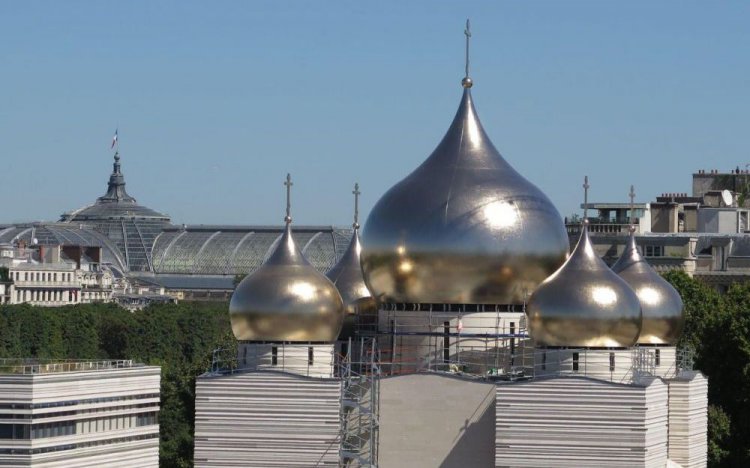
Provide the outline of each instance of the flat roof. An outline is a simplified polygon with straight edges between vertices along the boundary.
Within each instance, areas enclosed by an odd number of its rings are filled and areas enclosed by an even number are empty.
[[[132,360],[58,360],[11,358],[0,359],[0,375],[5,374],[49,374],[71,372],[83,372],[129,368],[138,367],[143,367],[143,364],[136,363]]]
[[[625,202],[623,203],[595,203],[581,204],[580,207],[582,209],[586,208],[591,209],[630,209],[630,203]],[[644,209],[648,207],[648,203],[634,203],[632,208],[640,209]]]

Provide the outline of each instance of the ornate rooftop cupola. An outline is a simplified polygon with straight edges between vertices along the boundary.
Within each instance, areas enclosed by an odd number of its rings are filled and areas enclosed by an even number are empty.
[[[125,186],[126,185],[124,176],[121,171],[119,151],[114,154],[113,171],[109,179],[107,192],[102,196],[97,199],[97,203],[106,203],[110,202],[125,203],[137,203],[135,198],[131,197],[126,191]]]

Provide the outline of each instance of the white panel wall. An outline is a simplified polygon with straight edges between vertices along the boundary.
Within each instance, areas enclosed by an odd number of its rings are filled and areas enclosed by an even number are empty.
[[[43,468],[96,467],[157,467],[159,452],[159,423],[136,426],[135,419],[139,413],[159,412],[160,367],[135,365],[119,368],[95,369],[97,363],[92,363],[92,369],[83,370],[87,365],[79,365],[82,370],[65,372],[54,371],[52,365],[27,374],[0,374],[0,424],[26,424],[30,425],[75,422],[75,433],[46,437],[19,439],[0,439],[0,466],[33,466]],[[93,430],[81,431],[90,420],[101,421]],[[30,415],[30,419],[14,419],[14,415]],[[16,450],[11,455],[4,450]]]
[[[705,467],[707,463],[707,398],[708,382],[700,372],[685,372],[678,378],[668,381],[669,389],[669,458],[684,468]]]
[[[642,385],[624,385],[581,377],[555,377],[498,385],[496,407],[496,453],[495,466],[500,467],[635,467],[663,467],[667,460],[667,386],[661,379],[650,378]]]
[[[309,378],[282,372],[264,371],[241,371],[233,374],[200,376],[196,382],[195,467],[288,467],[339,466],[339,441],[341,384],[340,380]]]

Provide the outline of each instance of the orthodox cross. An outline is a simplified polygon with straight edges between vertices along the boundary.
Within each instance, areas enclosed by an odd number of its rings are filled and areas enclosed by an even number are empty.
[[[584,212],[583,221],[585,225],[587,223],[588,201],[588,190],[590,186],[588,182],[588,176],[585,176],[584,181],[583,187],[584,189]]]
[[[289,172],[286,177],[286,181],[283,183],[286,187],[286,210],[285,223],[290,224],[292,220],[291,215],[291,205],[290,201],[291,191],[291,186],[293,185]]]
[[[466,44],[465,67],[465,77],[468,78],[469,76],[469,51],[471,34],[470,27],[470,22],[468,18],[466,21],[466,27],[464,33],[466,37]]]
[[[361,193],[359,190],[359,184],[355,183],[353,192],[354,196],[354,220],[353,227],[354,229],[358,229],[360,227],[358,221],[358,214],[359,216],[358,208],[358,202],[359,196]]]

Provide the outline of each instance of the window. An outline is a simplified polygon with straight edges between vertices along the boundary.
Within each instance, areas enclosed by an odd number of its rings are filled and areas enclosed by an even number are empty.
[[[572,357],[573,357],[572,367],[574,372],[578,372],[579,368],[579,354],[578,352],[574,352]]]
[[[660,351],[661,350],[657,349],[655,351],[655,366],[658,367],[660,366]]]
[[[278,364],[278,347],[276,346],[272,346],[271,350],[272,354],[271,363],[274,367],[275,366]]]
[[[153,425],[158,424],[158,418],[156,412],[150,412],[148,413],[142,413],[137,415],[136,420],[136,425],[137,427],[149,425]]]
[[[660,257],[664,256],[664,253],[663,246],[657,245],[645,245],[644,248],[644,253],[646,257]]]
[[[609,370],[610,372],[614,372],[615,368],[615,356],[614,352],[610,352],[609,355]]]

